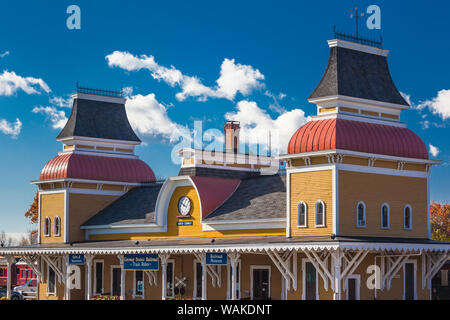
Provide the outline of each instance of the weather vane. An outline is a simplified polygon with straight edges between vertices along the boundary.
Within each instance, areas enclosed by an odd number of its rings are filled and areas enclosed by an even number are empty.
[[[356,9],[350,9],[350,12],[352,12],[350,16],[351,19],[355,19],[356,31],[356,38],[358,38],[358,22],[359,18],[364,16],[364,13],[359,13],[359,11],[357,7],[354,8]]]

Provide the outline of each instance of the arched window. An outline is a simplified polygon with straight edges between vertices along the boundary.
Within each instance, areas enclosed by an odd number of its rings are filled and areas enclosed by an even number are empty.
[[[404,208],[404,229],[411,230],[412,228],[412,209],[410,205],[406,205]]]
[[[383,203],[381,207],[381,228],[384,229],[389,229],[390,227],[390,209],[388,204],[387,203]]]
[[[298,218],[297,223],[298,227],[307,227],[307,207],[305,202],[300,202],[298,205]]]
[[[49,217],[46,217],[44,221],[44,236],[50,236],[50,229],[51,221]]]
[[[316,202],[315,209],[315,223],[316,227],[326,226],[325,225],[325,205],[323,201],[320,200]]]
[[[58,216],[54,218],[54,235],[56,236],[60,236],[61,224],[61,220],[59,216]]]
[[[357,209],[357,227],[365,227],[366,225],[366,207],[364,202],[361,201],[357,203],[356,211]]]

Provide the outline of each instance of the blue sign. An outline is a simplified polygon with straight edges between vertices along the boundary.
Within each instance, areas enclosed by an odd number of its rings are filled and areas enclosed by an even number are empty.
[[[159,270],[159,258],[157,254],[125,254],[124,257],[124,270],[152,270],[156,271]]]
[[[84,265],[85,263],[85,258],[84,254],[70,254],[69,257],[69,264],[72,265]]]
[[[226,253],[206,253],[206,264],[209,265],[227,265],[228,263],[228,257]]]

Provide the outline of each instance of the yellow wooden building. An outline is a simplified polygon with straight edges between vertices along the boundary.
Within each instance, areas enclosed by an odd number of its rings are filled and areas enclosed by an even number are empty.
[[[429,159],[426,147],[420,138],[400,121],[401,113],[409,107],[394,85],[387,64],[388,51],[375,45],[347,41],[339,38],[328,41],[330,57],[322,79],[307,101],[317,104],[317,115],[293,134],[285,154],[278,158],[239,153],[239,123],[232,121],[225,124],[225,149],[212,151],[186,148],[178,151],[183,161],[178,175],[157,182],[151,168],[135,155],[135,147],[141,143],[129,124],[125,110],[125,100],[119,95],[80,90],[75,94],[71,117],[57,138],[62,144],[62,151],[45,165],[38,180],[31,182],[39,188],[39,244],[30,246],[0,249],[0,253],[12,263],[14,257],[20,256],[31,265],[38,276],[38,299],[89,299],[98,295],[118,296],[122,299],[294,299],[431,299],[431,279],[449,257],[450,244],[430,241],[429,190],[430,167],[441,162]],[[279,170],[280,160],[286,164],[285,173]]]

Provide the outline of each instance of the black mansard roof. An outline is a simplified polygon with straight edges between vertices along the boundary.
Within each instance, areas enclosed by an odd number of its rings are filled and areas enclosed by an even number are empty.
[[[212,221],[235,220],[246,220],[280,218],[284,218],[286,214],[286,185],[285,176],[282,176],[278,175],[260,176],[243,179],[234,194],[213,212],[204,219],[205,222]],[[162,185],[154,185],[134,188],[109,205],[83,224],[83,226],[110,225],[141,224],[155,223],[155,214],[156,202]]]
[[[139,142],[141,142],[133,130],[128,120],[124,104],[111,102],[75,98],[70,118],[63,129],[57,137],[57,140],[74,136],[117,140]]]
[[[401,95],[397,89],[391,77],[386,56],[335,46],[330,48],[330,54],[327,68],[320,82],[308,99],[312,99],[330,96],[340,95],[352,97],[372,100],[408,106],[408,104]]]
[[[155,185],[153,186],[149,186],[133,188],[118,199],[106,207],[82,225],[84,226],[105,225],[137,224],[148,223],[154,223],[155,217],[155,210],[157,198],[162,185]]]

